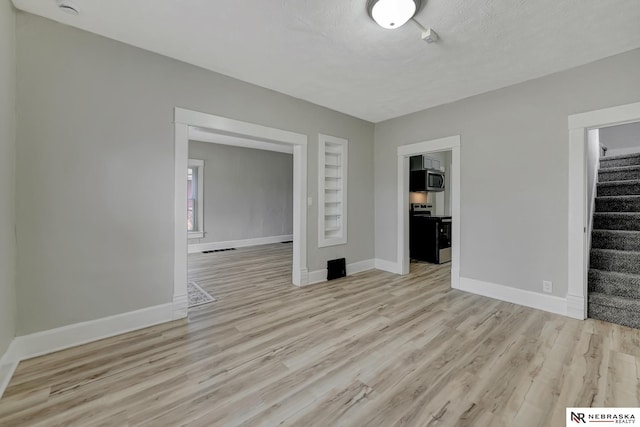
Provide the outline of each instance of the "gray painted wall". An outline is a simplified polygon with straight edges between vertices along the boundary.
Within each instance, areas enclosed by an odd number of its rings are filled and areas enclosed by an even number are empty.
[[[587,230],[589,231],[587,235],[587,247],[591,249],[591,234],[593,219],[592,213],[594,210],[596,192],[597,174],[599,168],[600,152],[601,154],[599,135],[599,129],[589,129],[587,136],[586,165],[587,181]],[[589,262],[589,257],[586,261]]]
[[[0,356],[1,358],[15,334],[16,301],[15,296],[15,259],[16,251],[14,214],[15,210],[15,103],[16,71],[15,46],[15,14],[10,1],[0,1]]]
[[[188,243],[204,243],[288,235],[293,235],[293,155],[284,153],[245,148],[203,142],[189,141],[189,158],[204,160],[204,221],[205,239],[191,239]]]
[[[541,292],[542,280],[553,280],[555,295],[564,297],[567,291],[568,143],[567,115],[640,101],[640,50],[635,50],[577,68],[456,102],[376,124],[375,153],[376,257],[396,262],[396,148],[401,145],[461,134],[461,276],[517,288]]]
[[[326,260],[345,255],[349,263],[373,258],[373,124],[290,97],[32,15],[19,12],[17,20],[18,110],[17,187],[18,291],[18,334],[25,334],[171,302],[173,286],[173,110],[176,106],[306,134],[309,138],[308,182],[314,203],[308,212],[308,266],[311,271],[325,268]],[[349,241],[345,246],[317,249],[317,170],[318,132],[349,139]]]
[[[640,152],[640,122],[608,127],[600,129],[600,142],[608,148],[607,154],[608,156],[620,154],[625,154],[631,152]]]
[[[433,214],[438,215],[450,215],[450,177],[451,151],[445,151],[443,152],[428,153],[429,157],[439,160],[441,169],[443,169],[445,173],[445,191],[432,193],[429,198],[433,200],[434,208]]]

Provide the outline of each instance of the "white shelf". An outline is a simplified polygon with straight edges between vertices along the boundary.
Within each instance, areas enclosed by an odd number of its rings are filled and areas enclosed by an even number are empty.
[[[347,240],[346,227],[346,200],[347,154],[348,140],[324,135],[319,135],[319,177],[318,182],[319,190],[318,217],[325,220],[318,221],[318,246],[322,247],[345,244]]]

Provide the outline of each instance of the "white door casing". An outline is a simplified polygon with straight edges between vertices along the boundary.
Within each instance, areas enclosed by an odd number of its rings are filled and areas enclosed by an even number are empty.
[[[587,236],[588,213],[586,164],[587,136],[587,130],[640,121],[640,102],[636,103],[576,114],[568,115],[569,142],[568,219],[568,289],[566,298],[567,302],[567,315],[572,318],[583,319],[587,317],[588,275],[587,266],[588,253]]]
[[[398,234],[397,247],[397,270],[401,275],[409,274],[409,222],[408,218],[409,202],[409,156],[451,150],[452,154],[452,161],[450,173],[452,230],[451,288],[459,289],[460,279],[460,234],[461,230],[460,213],[460,159],[461,139],[459,135],[401,146],[397,148],[397,198]]]
[[[187,317],[187,212],[186,208],[187,194],[186,182],[188,158],[188,142],[190,138],[190,131],[196,133],[203,129],[241,137],[266,141],[262,149],[281,151],[276,146],[292,148],[293,154],[293,264],[292,283],[297,286],[305,285],[308,281],[307,254],[307,149],[308,140],[307,135],[185,109],[176,106],[174,122],[175,129],[174,148],[175,152],[174,175],[175,194],[174,205],[174,319]],[[227,137],[226,145],[237,145]]]

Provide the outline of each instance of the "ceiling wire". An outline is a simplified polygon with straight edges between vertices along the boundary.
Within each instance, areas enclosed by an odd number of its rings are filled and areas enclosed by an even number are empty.
[[[415,17],[412,17],[411,20],[412,21],[417,25],[420,30],[424,32],[428,31],[428,29],[423,26],[420,22],[415,19]]]

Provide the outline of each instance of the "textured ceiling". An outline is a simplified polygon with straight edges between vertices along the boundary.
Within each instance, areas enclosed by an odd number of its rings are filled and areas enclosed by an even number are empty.
[[[419,28],[412,21],[397,30],[386,30],[377,26],[367,15],[364,0],[102,0],[75,0],[82,10],[81,16],[73,16],[58,10],[55,0],[13,0],[17,8],[318,104],[373,122],[377,122],[552,73],[640,47],[640,0],[428,0],[415,18],[424,25],[433,27],[442,40],[430,45],[421,40]]]

